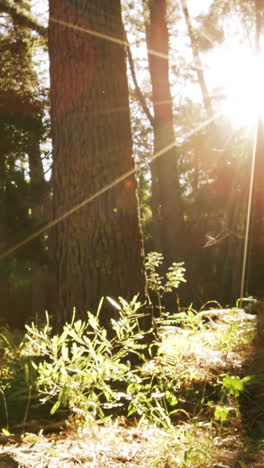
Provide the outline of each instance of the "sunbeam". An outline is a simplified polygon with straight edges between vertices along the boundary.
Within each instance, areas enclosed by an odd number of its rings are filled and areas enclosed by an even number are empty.
[[[9,256],[16,251],[27,244],[31,241],[39,236],[48,230],[57,225],[62,221],[69,217],[73,214],[93,201],[119,184],[126,179],[137,172],[137,168],[136,167],[124,173],[109,184],[106,185],[91,196],[87,197],[81,202],[75,205],[64,213],[55,219],[51,221],[41,228],[35,231],[24,239],[11,247],[7,249],[0,254],[0,260]],[[185,135],[185,139],[189,138],[193,135],[209,125],[215,120],[219,117],[219,112],[211,118],[202,123]],[[168,152],[169,150],[178,144],[174,141],[150,157],[148,162],[151,164],[152,162]]]

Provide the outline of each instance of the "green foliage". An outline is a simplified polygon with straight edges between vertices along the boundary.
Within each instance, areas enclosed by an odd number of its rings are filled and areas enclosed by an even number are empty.
[[[25,423],[28,415],[29,403],[36,402],[36,392],[32,392],[37,374],[33,360],[28,354],[26,350],[26,341],[24,335],[21,331],[16,331],[12,332],[6,328],[2,328],[0,334],[0,349],[1,353],[0,384],[1,391],[0,396],[0,409],[5,418],[0,422],[7,427],[17,418]]]
[[[244,385],[243,380],[236,376],[225,376],[222,381],[222,393],[225,395],[232,395],[235,397],[239,397],[239,396],[244,390]]]
[[[216,387],[219,387],[220,383],[219,399],[220,398],[219,404],[215,405],[214,415],[214,419],[220,422],[221,427],[229,418],[231,413],[235,412],[236,415],[239,416],[239,409],[237,404],[237,400],[245,390],[245,385],[244,380],[237,376],[223,375],[218,377]],[[236,404],[233,404],[233,399]]]
[[[165,278],[160,272],[161,266],[162,268],[164,258],[162,254],[157,252],[151,252],[146,255],[145,261],[145,269],[147,277],[147,286],[149,290],[154,292],[158,300],[158,308],[161,315],[163,308],[161,302],[163,297],[165,293],[171,293],[174,289],[178,289],[180,284],[186,282],[184,275],[186,270],[183,262],[178,262],[180,263],[173,262],[165,274]]]
[[[52,336],[47,324],[43,330],[39,330],[34,324],[27,326],[27,338],[43,359],[36,367],[38,375],[35,385],[43,403],[51,400],[53,404],[51,414],[55,413],[59,407],[68,407],[72,412],[81,416],[86,420],[94,421],[97,417],[104,419],[110,411],[116,408],[127,408],[134,397],[132,387],[137,383],[141,384],[142,380],[130,363],[136,357],[138,362],[144,362],[147,345],[144,344],[145,334],[140,330],[139,321],[143,314],[140,310],[142,306],[135,295],[130,304],[120,298],[119,303],[108,297],[109,302],[118,310],[119,316],[117,320],[112,319],[112,325],[114,336],[110,339],[105,328],[99,324],[100,306],[96,316],[88,312],[86,321],[74,320],[70,323],[65,324],[61,334]]]
[[[220,421],[221,423],[225,422],[228,417],[229,413],[229,409],[227,406],[223,405],[224,406],[218,405],[215,408],[214,415],[215,419]]]
[[[101,300],[96,316],[88,312],[86,321],[72,319],[72,323],[66,323],[60,334],[53,334],[47,317],[46,324],[41,328],[32,323],[27,329],[26,335],[11,333],[7,330],[1,335],[1,347],[3,355],[0,378],[7,428],[9,415],[15,401],[20,405],[24,401],[24,410],[20,416],[25,423],[31,404],[42,404],[52,415],[61,410],[68,410],[74,414],[78,420],[87,423],[97,420],[105,421],[111,415],[122,414],[139,419],[141,423],[148,421],[159,425],[170,426],[172,416],[183,410],[178,408],[177,389],[179,385],[178,377],[174,371],[173,364],[164,361],[161,365],[157,365],[154,360],[150,359],[151,347],[157,343],[146,344],[148,332],[141,332],[139,321],[143,315],[143,307],[136,295],[130,303],[121,298],[117,302],[111,298],[106,298],[118,312],[118,318],[112,321],[113,335],[109,337],[107,331],[100,323]],[[159,359],[163,359],[161,351]]]
[[[66,324],[60,334],[53,334],[48,317],[43,327],[32,324],[27,327],[27,335],[2,328],[0,336],[0,347],[2,355],[0,377],[1,425],[2,433],[8,436],[14,429],[14,419],[12,412],[16,412],[23,424],[32,417],[32,409],[45,410],[45,419],[71,414],[76,427],[82,429],[82,424],[92,424],[96,421],[104,425],[103,432],[117,427],[121,438],[117,415],[122,415],[122,433],[127,433],[123,425],[127,418],[139,424],[132,431],[151,431],[152,438],[155,430],[159,434],[155,439],[154,463],[150,466],[214,466],[222,457],[224,440],[238,436],[234,430],[235,422],[240,423],[239,405],[244,395],[249,399],[249,390],[254,390],[257,384],[263,384],[263,374],[244,377],[222,374],[227,365],[224,342],[220,351],[216,346],[217,336],[215,329],[217,322],[204,322],[204,313],[196,313],[191,307],[185,312],[166,318],[164,313],[158,324],[162,340],[157,344],[158,349],[154,359],[147,356],[148,347],[145,341],[146,336],[140,331],[139,322],[144,310],[136,295],[130,304],[120,298],[117,302],[111,298],[106,298],[119,314],[112,322],[113,330],[111,337],[100,323],[102,300],[95,315],[88,313],[86,320],[76,320],[74,316],[71,323]],[[238,338],[232,333],[232,349],[237,351]],[[224,320],[220,328],[232,326],[232,315],[230,310],[228,325]],[[136,355],[137,365],[131,363]]]
[[[162,296],[166,292],[172,292],[173,289],[177,289],[182,282],[186,282],[184,275],[186,270],[183,266],[184,262],[178,262],[180,263],[173,262],[169,268],[166,274],[166,280],[158,271],[161,266],[162,266],[164,258],[162,254],[157,252],[151,252],[147,254],[145,261],[145,267],[147,274],[147,280],[148,288],[153,291]]]
[[[40,225],[45,223],[47,216],[43,208],[43,201],[48,199],[49,186],[45,179],[42,163],[48,151],[42,151],[40,146],[44,143],[47,147],[47,141],[49,134],[49,117],[47,117],[47,90],[40,83],[36,70],[36,53],[42,46],[39,41],[29,28],[23,25],[16,16],[3,15],[0,34],[0,100],[1,104],[0,115],[0,222],[1,240],[0,251],[4,251],[30,234]],[[21,327],[27,319],[26,314],[30,315],[32,276],[32,271],[37,265],[41,267],[47,263],[46,242],[40,237],[17,251],[12,258],[8,257],[0,264],[0,285],[3,292],[2,297],[3,309],[7,309],[8,313],[4,310],[0,317],[4,324],[12,324],[16,327]],[[8,310],[12,308],[12,315]]]

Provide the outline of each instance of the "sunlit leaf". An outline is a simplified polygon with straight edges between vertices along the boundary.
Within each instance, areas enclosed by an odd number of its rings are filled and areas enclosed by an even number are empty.
[[[51,416],[52,415],[56,413],[56,412],[59,408],[61,404],[60,400],[59,402],[58,400],[52,407],[50,411]]]
[[[107,295],[107,299],[113,307],[120,311],[122,310],[122,309],[118,303],[112,298],[108,296]]]

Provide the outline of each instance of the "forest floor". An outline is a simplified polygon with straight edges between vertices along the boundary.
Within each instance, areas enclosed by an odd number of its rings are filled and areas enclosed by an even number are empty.
[[[220,310],[208,315],[209,325],[198,332],[187,330],[183,332],[168,329],[164,339],[164,346],[168,347],[170,353],[180,353],[175,370],[185,382],[181,391],[182,408],[170,428],[158,428],[149,424],[133,424],[124,418],[120,418],[106,426],[101,425],[79,428],[70,423],[61,422],[61,431],[54,433],[52,427],[40,421],[31,421],[23,434],[9,435],[0,435],[0,468],[22,467],[49,468],[82,466],[91,468],[150,467],[171,468],[178,467],[251,468],[264,467],[264,345],[256,334],[256,316],[246,313],[239,308],[230,313]],[[231,384],[231,392],[226,391],[225,399],[218,397],[219,381],[223,382],[223,376],[230,376],[238,381],[237,392]],[[238,383],[248,376],[254,376],[242,391]]]

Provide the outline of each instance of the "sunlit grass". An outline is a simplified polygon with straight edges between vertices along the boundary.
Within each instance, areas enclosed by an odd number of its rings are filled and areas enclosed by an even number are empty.
[[[165,325],[174,319],[167,316],[160,328],[161,339],[157,355],[152,359],[148,359],[131,373],[129,367],[123,377],[119,371],[118,381],[123,393],[117,393],[128,398],[128,404],[133,403],[135,410],[130,416],[126,411],[127,404],[123,401],[124,407],[122,415],[115,414],[116,404],[111,399],[120,389],[115,386],[116,380],[103,379],[97,384],[107,386],[111,414],[102,415],[98,411],[98,417],[88,424],[86,419],[80,418],[80,413],[72,414],[68,424],[68,437],[84,441],[89,445],[94,461],[94,466],[108,466],[109,455],[115,467],[121,466],[119,462],[140,466],[165,468],[172,467],[204,467],[213,466],[221,461],[228,466],[229,461],[234,455],[234,449],[230,450],[230,445],[243,448],[240,414],[237,397],[227,395],[227,402],[220,399],[220,392],[224,375],[242,375],[241,370],[248,346],[253,337],[255,328],[255,316],[244,313],[241,309],[205,311],[197,314],[193,310],[175,317],[175,325]],[[66,329],[63,338],[49,336],[49,326],[45,327],[46,334],[33,329],[31,334],[34,339],[27,342],[15,339],[11,332],[2,333],[3,347],[7,349],[9,357],[14,355],[19,372],[8,383],[16,387],[25,377],[25,356],[36,354],[36,350],[46,346],[49,350],[49,359],[55,359],[55,353],[62,364],[66,360],[65,372],[74,372],[73,383],[82,372],[83,360],[79,366],[77,358],[87,344],[84,339],[85,333],[83,324],[79,321],[68,326],[67,330],[71,337],[77,337],[76,345],[71,348],[73,356],[67,354],[66,350],[61,354],[58,344],[65,348]],[[99,325],[92,321],[98,342],[97,366],[102,366],[101,333]],[[87,392],[87,386],[82,390],[79,385],[72,397],[76,411],[82,391]],[[221,421],[215,414],[215,408],[225,409],[226,404],[228,419]],[[89,400],[98,398],[98,388],[86,395]],[[46,384],[52,384],[53,389],[55,382],[45,373]],[[24,384],[27,399],[28,376]],[[89,375],[92,369],[88,366],[85,372]],[[98,368],[94,375],[101,378],[98,373]],[[40,365],[40,373],[45,369]],[[129,388],[127,380],[128,376],[130,380]],[[58,379],[57,386],[62,383]],[[109,370],[110,359],[107,365]]]
[[[178,328],[174,331],[164,333],[162,343],[160,350],[160,356],[163,361],[163,365],[168,362],[176,373],[186,382],[195,379],[203,379],[205,375],[214,377],[216,371],[222,372],[230,364],[239,365],[239,360],[243,360],[243,354],[238,355],[238,350],[243,350],[253,339],[255,335],[255,321],[245,320],[244,312],[230,309],[226,313],[221,319],[205,323],[203,319],[198,320],[195,328],[187,322],[185,328]]]

